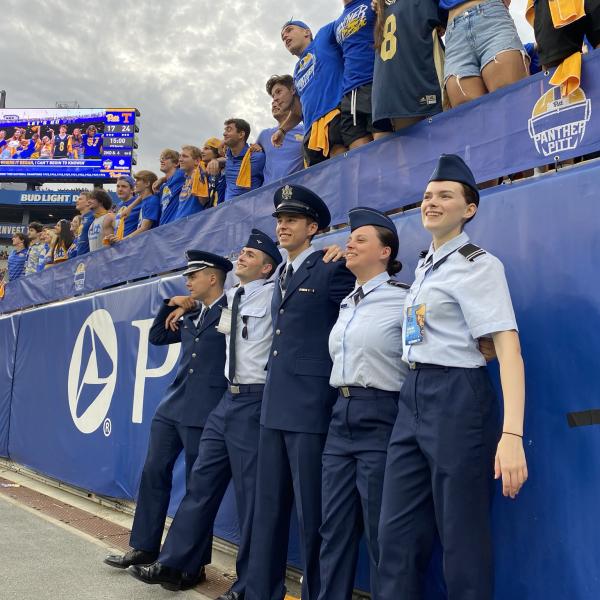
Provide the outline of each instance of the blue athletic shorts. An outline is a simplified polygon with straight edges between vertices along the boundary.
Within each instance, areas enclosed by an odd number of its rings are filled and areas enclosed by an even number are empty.
[[[446,48],[444,72],[444,84],[450,76],[464,77],[480,76],[483,68],[502,52],[509,50],[519,50],[524,55],[525,51],[512,18],[502,0],[486,0],[458,15],[447,27],[445,41]]]

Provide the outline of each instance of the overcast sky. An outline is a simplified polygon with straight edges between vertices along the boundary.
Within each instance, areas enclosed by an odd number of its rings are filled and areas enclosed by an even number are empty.
[[[342,11],[343,0],[313,0],[305,2],[282,0],[244,0],[240,2],[221,2],[204,0],[169,2],[153,0],[105,0],[97,3],[75,0],[2,0],[0,79],[0,89],[7,89],[7,107],[51,107],[59,100],[77,100],[82,107],[137,107],[141,113],[138,159],[138,167],[158,171],[157,157],[162,149],[189,143],[200,146],[208,136],[221,136],[224,119],[233,116],[246,118],[252,126],[251,140],[255,138],[261,129],[272,126],[269,101],[263,85],[270,75],[292,72],[294,62],[281,43],[279,35],[282,24],[292,16],[307,22],[314,30],[337,17]],[[526,0],[513,0],[511,9],[523,41],[533,41],[533,32],[523,17]]]

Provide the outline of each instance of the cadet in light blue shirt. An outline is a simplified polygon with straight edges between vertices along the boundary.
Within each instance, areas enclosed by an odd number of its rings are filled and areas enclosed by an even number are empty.
[[[502,264],[495,257],[470,242],[462,227],[476,215],[480,199],[474,176],[462,159],[455,155],[442,155],[425,191],[421,207],[422,224],[432,234],[432,245],[416,269],[416,278],[406,298],[403,323],[403,355],[410,368],[400,394],[397,419],[389,443],[380,520],[378,598],[386,600],[421,598],[422,573],[429,561],[432,543],[437,528],[444,552],[444,574],[449,598],[493,599],[493,571],[490,508],[493,477],[503,480],[503,495],[514,498],[527,478],[527,467],[522,443],[525,393],[524,372],[515,317]],[[477,347],[477,337],[492,336],[499,361],[504,400],[504,421],[501,427],[499,406],[481,353]]]
[[[408,286],[390,278],[402,268],[396,258],[400,242],[393,222],[381,212],[370,208],[355,208],[349,214],[351,234],[346,247],[347,267],[358,278],[354,290],[342,301],[338,318],[329,336],[329,349],[333,365],[329,384],[340,391],[333,410],[323,457],[323,522],[320,530],[322,538],[320,557],[321,585],[319,600],[346,600],[352,596],[359,541],[364,531],[369,552],[371,592],[377,599],[378,528],[388,441],[396,418],[398,395],[408,370],[401,360],[402,329],[401,316]]]

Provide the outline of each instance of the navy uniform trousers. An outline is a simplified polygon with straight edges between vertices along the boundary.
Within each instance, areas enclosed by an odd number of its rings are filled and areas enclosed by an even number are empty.
[[[377,599],[378,530],[388,443],[397,415],[398,392],[388,392],[374,389],[350,388],[350,397],[339,396],[335,404],[323,456],[322,493],[323,521],[320,531],[322,538],[320,557],[320,568],[321,580],[320,600],[351,600],[354,584],[360,539],[364,532],[369,556],[371,592],[373,600]]]
[[[437,527],[443,549],[444,574],[449,600],[491,600],[493,596],[493,573],[490,507],[493,488],[493,474],[495,453],[500,431],[499,406],[485,367],[469,369],[436,367],[410,370],[400,394],[398,415],[389,444],[379,531],[380,553],[379,572],[380,600],[421,600],[424,576],[429,562]]]
[[[229,482],[233,479],[240,532],[240,537],[236,565],[238,579],[232,587],[233,592],[245,593],[254,506],[262,392],[263,385],[241,386],[245,393],[235,394],[227,391],[218,405],[209,416],[200,442],[198,458],[193,466],[187,493],[181,503],[170,528],[158,560],[161,564],[195,574],[204,563],[203,556],[210,552],[213,524]]]
[[[198,449],[203,429],[199,427],[184,426],[177,422],[160,415],[155,415],[152,421],[148,451],[142,474],[138,495],[138,500],[130,540],[130,547],[149,552],[159,552],[163,531],[171,494],[173,468],[180,453],[184,450],[186,477],[186,488],[189,484],[191,469],[198,455]],[[210,564],[211,553],[210,549],[202,564]]]

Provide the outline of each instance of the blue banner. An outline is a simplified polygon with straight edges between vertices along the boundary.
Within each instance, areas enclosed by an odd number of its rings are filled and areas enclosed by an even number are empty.
[[[27,234],[28,229],[26,225],[22,225],[7,223],[0,223],[0,238],[10,238],[16,233],[20,233]]]
[[[372,205],[388,212],[418,201],[440,153],[456,152],[466,158],[480,182],[600,150],[600,118],[592,108],[600,102],[600,51],[593,51],[584,57],[581,89],[567,98],[561,99],[557,89],[549,85],[550,74],[541,73],[416,125],[388,138],[368,145],[289,177],[287,181],[301,184],[317,191],[327,203],[331,211],[333,224],[346,223],[348,209],[360,205]],[[224,255],[240,250],[252,225],[273,233],[272,204],[273,193],[279,184],[271,184],[218,207],[154,230],[88,257],[72,261],[35,275],[7,284],[5,299],[0,302],[0,312],[9,312],[19,308],[39,304],[169,271],[184,266],[184,250],[195,246]]]
[[[597,357],[600,353],[600,297],[596,183],[600,175],[600,165],[591,164],[498,188],[486,195],[476,219],[466,227],[473,240],[503,260],[519,325],[527,378],[527,409],[525,439],[530,478],[515,502],[501,497],[499,484],[493,508],[496,570],[496,599],[554,600],[600,598],[600,528],[596,517],[600,486],[600,439],[598,426],[568,427],[567,414],[600,409],[596,373]],[[175,358],[167,349],[148,346],[147,331],[161,298],[173,295],[182,282],[179,277],[164,281],[155,281],[21,313],[11,407],[9,447],[11,458],[50,475],[98,493],[133,498],[147,447],[149,420],[175,370]],[[417,210],[395,218],[401,241],[401,259],[405,266],[399,277],[410,284],[419,251],[429,246]],[[237,539],[234,502],[229,495],[221,508],[216,534],[229,540]],[[431,579],[427,600],[439,599],[439,568]],[[365,590],[368,586],[367,565],[363,555],[359,565],[358,585]],[[321,239],[320,243],[343,243],[348,233],[342,230]],[[179,470],[172,509],[181,497],[183,481]],[[12,334],[0,328],[2,347],[11,348]],[[8,388],[4,375],[12,370],[2,354],[2,391]],[[290,563],[299,564],[293,536]],[[497,385],[497,367],[491,367]]]
[[[9,317],[0,318],[0,432],[0,457],[8,457],[9,423],[11,406],[13,382],[13,375],[15,364],[15,356],[17,345],[17,339],[20,316],[16,315]]]

